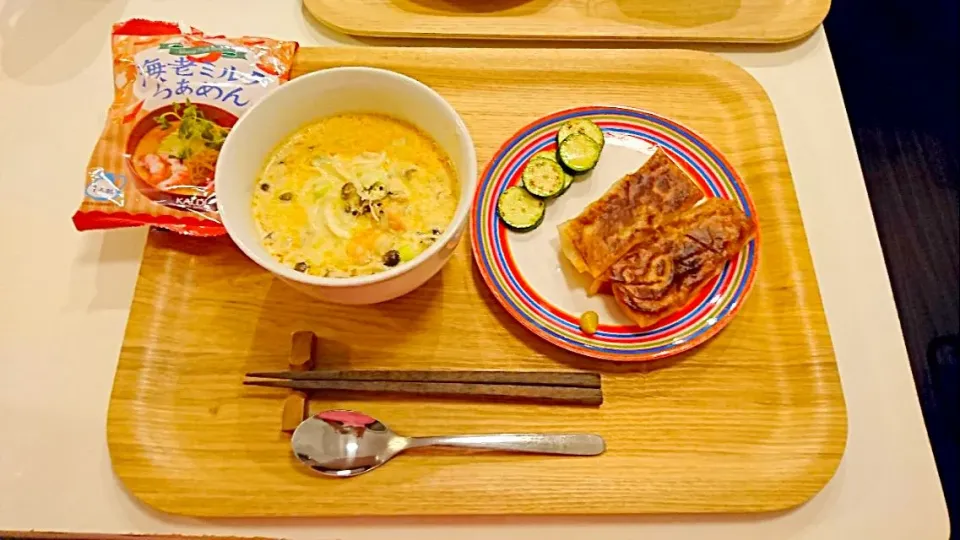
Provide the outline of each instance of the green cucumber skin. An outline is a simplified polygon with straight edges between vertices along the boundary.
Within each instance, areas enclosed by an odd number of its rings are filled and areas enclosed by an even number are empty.
[[[512,230],[520,232],[525,232],[530,231],[538,227],[543,222],[546,211],[546,203],[541,199],[537,198],[531,194],[523,187],[518,185],[509,188],[502,193],[498,199],[497,204],[497,212],[498,216],[505,225]],[[524,205],[529,204],[533,206],[524,210],[530,210],[539,211],[534,222],[518,221],[511,211],[517,208],[517,205]]]
[[[521,178],[523,185],[533,196],[544,199],[556,197],[562,192],[565,184],[563,168],[557,162],[544,158],[537,158],[529,160],[521,174]],[[537,167],[556,176],[552,179],[559,183],[547,186],[539,185],[536,181],[540,179],[535,177],[536,170],[530,167]]]
[[[585,135],[595,142],[602,149],[606,143],[602,129],[589,119],[583,118],[576,118],[565,122],[561,125],[558,131],[557,136],[558,152],[559,150],[559,145],[565,138],[574,133],[580,133]]]
[[[592,139],[584,134],[574,133],[565,138],[560,144],[559,151],[560,161],[568,168],[579,174],[582,174],[591,170],[598,164],[602,148]],[[589,162],[577,163],[578,158],[586,158],[590,160]]]

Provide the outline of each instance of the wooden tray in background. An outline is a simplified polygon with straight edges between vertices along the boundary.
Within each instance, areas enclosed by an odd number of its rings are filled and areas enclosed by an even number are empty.
[[[823,21],[830,7],[830,0],[700,0],[693,2],[653,0],[303,0],[307,10],[321,22],[346,34],[379,37],[569,40],[621,40],[743,43],[781,43],[799,39],[813,32]]]
[[[149,234],[110,403],[107,437],[114,469],[131,492],[148,504],[168,512],[209,516],[299,516],[436,514],[606,514],[680,512],[759,512],[793,507],[814,495],[832,476],[845,446],[846,416],[836,366],[794,190],[772,106],[758,83],[741,69],[714,55],[690,51],[339,48],[301,49],[295,68],[297,74],[333,66],[370,64],[415,76],[444,95],[466,119],[482,163],[518,128],[550,112],[579,105],[603,103],[646,108],[694,128],[720,149],[742,175],[755,200],[765,243],[755,285],[741,312],[715,339],[689,353],[661,362],[622,365],[593,361],[563,351],[536,338],[506,314],[485,287],[472,262],[467,238],[441,273],[409,296],[381,305],[357,307],[326,305],[302,295],[250,262],[226,239],[204,241],[156,231]],[[607,438],[608,452],[595,459],[433,451],[411,452],[371,474],[344,481],[318,478],[293,460],[286,437],[278,432],[283,391],[242,387],[243,372],[284,369],[291,331],[310,328],[320,336],[324,366],[357,369],[590,369],[604,372],[605,403],[600,409],[432,400],[314,399],[313,409],[356,408],[380,418],[400,433],[416,435],[521,431],[597,432]]]

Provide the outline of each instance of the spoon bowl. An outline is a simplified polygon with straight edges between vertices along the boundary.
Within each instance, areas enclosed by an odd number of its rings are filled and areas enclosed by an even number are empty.
[[[586,434],[504,434],[427,437],[406,437],[398,435],[377,419],[356,411],[333,410],[320,413],[304,420],[293,433],[291,444],[295,456],[303,463],[320,474],[341,478],[356,476],[377,468],[407,449],[431,446],[441,446],[562,455],[593,456],[605,451],[605,444],[601,436]]]

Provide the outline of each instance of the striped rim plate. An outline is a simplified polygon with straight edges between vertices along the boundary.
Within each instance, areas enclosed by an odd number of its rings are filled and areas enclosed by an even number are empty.
[[[587,277],[579,274],[560,254],[557,225],[574,217],[624,175],[639,168],[658,145],[699,184],[707,196],[736,200],[748,216],[755,216],[755,207],[742,181],[726,159],[699,135],[676,123],[652,113],[636,109],[607,106],[591,106],[556,112],[523,128],[498,150],[482,175],[474,203],[470,224],[474,257],[485,282],[503,307],[525,327],[546,341],[573,352],[596,358],[621,361],[644,361],[674,355],[697,346],[718,333],[739,310],[754,281],[759,253],[759,234],[679,312],[649,328],[639,328],[623,315],[609,295],[586,295]],[[534,231],[519,234],[504,227],[496,214],[496,200],[506,188],[519,184],[523,165],[538,151],[555,149],[555,135],[563,121],[579,117],[589,118],[604,130],[606,142],[598,167],[577,180],[565,194],[549,202],[544,222]],[[587,335],[579,329],[579,315],[590,310],[598,312],[601,324],[596,334]]]

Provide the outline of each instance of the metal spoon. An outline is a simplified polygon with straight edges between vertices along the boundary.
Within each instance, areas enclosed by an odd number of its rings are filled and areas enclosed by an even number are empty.
[[[505,434],[426,437],[404,437],[396,434],[378,420],[358,412],[346,410],[332,410],[315,415],[303,421],[293,433],[291,444],[294,453],[299,460],[318,473],[338,477],[351,477],[367,472],[385,463],[399,453],[408,449],[430,446],[460,447],[532,453],[589,456],[601,454],[605,449],[605,442],[600,436],[587,434]]]

